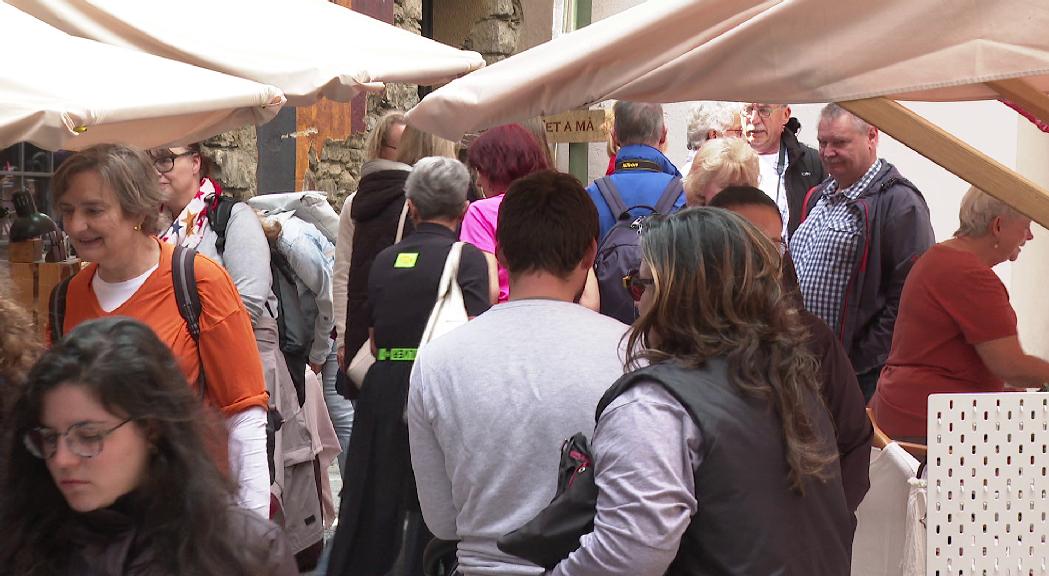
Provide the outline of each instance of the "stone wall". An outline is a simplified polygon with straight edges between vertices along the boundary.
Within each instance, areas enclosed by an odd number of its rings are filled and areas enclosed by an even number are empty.
[[[463,44],[463,49],[479,52],[484,58],[487,64],[491,64],[514,54],[517,50],[523,18],[523,8],[520,0],[485,0],[487,5],[487,14],[479,20],[473,24]]]
[[[211,163],[210,177],[218,181],[225,191],[232,194],[240,200],[255,196],[257,192],[257,184],[256,171],[258,163],[257,142],[255,126],[251,125],[215,136],[202,143],[202,153]]]

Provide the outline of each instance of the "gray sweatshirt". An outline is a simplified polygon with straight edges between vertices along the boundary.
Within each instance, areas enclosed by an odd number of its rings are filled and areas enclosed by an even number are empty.
[[[412,373],[408,404],[408,421],[412,459],[422,510],[428,527],[439,539],[461,539],[458,553],[461,571],[466,575],[539,575],[544,569],[498,551],[496,538],[521,526],[550,502],[555,490],[562,441],[581,430],[589,435],[594,428],[595,406],[607,388],[623,373],[620,344],[627,326],[578,305],[565,302],[534,299],[499,304],[476,319],[427,345],[419,353]]]

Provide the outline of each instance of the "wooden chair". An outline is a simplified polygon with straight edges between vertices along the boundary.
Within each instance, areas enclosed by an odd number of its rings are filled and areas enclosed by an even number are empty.
[[[876,421],[870,408],[867,408],[867,414],[874,430],[874,434],[872,446],[881,449],[885,448],[890,443],[895,442],[907,452],[920,461],[925,461],[927,457],[927,446],[922,444],[892,440],[889,436],[882,431]]]

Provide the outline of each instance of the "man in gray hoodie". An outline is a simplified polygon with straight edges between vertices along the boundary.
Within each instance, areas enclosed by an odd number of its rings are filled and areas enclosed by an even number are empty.
[[[497,229],[497,256],[510,272],[511,299],[419,350],[411,378],[407,412],[412,461],[425,523],[437,538],[458,541],[459,571],[465,575],[540,575],[543,568],[497,550],[496,538],[521,526],[549,503],[555,492],[561,443],[577,432],[593,431],[596,405],[607,388],[624,372],[619,345],[627,326],[577,304],[595,257],[598,229],[597,211],[586,192],[572,176],[548,171],[521,178],[510,187],[500,208]]]

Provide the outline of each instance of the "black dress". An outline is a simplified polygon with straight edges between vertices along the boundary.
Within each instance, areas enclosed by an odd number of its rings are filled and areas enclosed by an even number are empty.
[[[414,354],[432,309],[445,262],[456,237],[455,231],[433,223],[421,223],[412,236],[378,253],[371,268],[368,284],[368,310],[379,358],[369,371],[360,392],[348,452],[338,527],[334,539],[328,574],[332,576],[378,576],[389,572],[397,559],[403,537],[405,516],[419,518],[419,508],[410,459],[407,427],[404,414]],[[467,243],[463,248],[457,280],[470,316],[477,316],[489,308],[487,263],[482,253]],[[421,554],[430,534],[422,528],[406,540],[403,576],[421,575]]]

